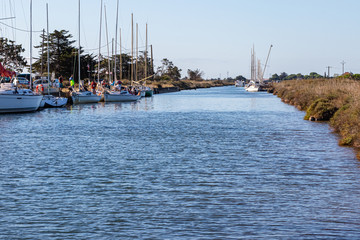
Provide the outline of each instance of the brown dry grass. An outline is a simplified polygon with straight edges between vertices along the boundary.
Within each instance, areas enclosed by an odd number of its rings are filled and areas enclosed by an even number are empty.
[[[314,116],[319,120],[330,120],[330,124],[333,128],[335,132],[339,133],[341,137],[338,144],[352,146],[360,150],[360,82],[355,80],[336,78],[338,79],[320,79],[283,81],[283,82],[274,84],[274,94],[278,95],[283,101],[296,106],[301,110],[307,110],[306,119]]]

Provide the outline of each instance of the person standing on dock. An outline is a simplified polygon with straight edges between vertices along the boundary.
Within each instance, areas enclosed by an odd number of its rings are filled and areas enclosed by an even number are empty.
[[[73,91],[74,91],[74,87],[75,83],[73,77],[73,75],[71,75],[70,79],[69,77],[70,85],[70,90]]]
[[[61,75],[59,78],[59,87],[60,89],[63,88],[63,78]]]
[[[96,93],[96,89],[97,83],[94,81],[92,81],[91,86],[92,91],[95,95]]]

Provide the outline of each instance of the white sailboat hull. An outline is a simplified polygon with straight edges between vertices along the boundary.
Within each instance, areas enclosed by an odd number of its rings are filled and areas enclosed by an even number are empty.
[[[247,91],[250,92],[258,92],[259,91],[259,87],[258,86],[254,86],[252,85],[244,89]]]
[[[89,103],[96,103],[100,101],[101,97],[101,95],[99,96],[88,91],[84,91],[86,92],[73,92],[72,96],[72,100],[74,104]]]
[[[114,93],[110,93],[104,94],[104,98],[105,102],[128,102],[140,100],[141,96],[140,94],[136,95],[130,94],[129,93],[125,94],[117,92],[112,92]]]
[[[35,111],[39,108],[42,97],[41,95],[32,95],[12,94],[0,94],[0,113],[26,112]]]

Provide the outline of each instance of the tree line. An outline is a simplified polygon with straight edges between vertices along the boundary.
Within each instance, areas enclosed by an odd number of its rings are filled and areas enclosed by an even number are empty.
[[[308,79],[323,78],[323,76],[315,72],[311,72],[311,73],[307,75],[303,75],[300,73],[296,74],[292,74],[288,75],[286,72],[282,72],[280,75],[276,74],[276,73],[272,75],[273,76],[269,78],[269,80],[274,81],[290,80],[297,79]]]
[[[161,61],[161,65],[155,71],[151,60],[145,52],[141,52],[137,59],[132,61],[132,55],[125,53],[108,56],[100,55],[100,62],[98,56],[91,53],[85,53],[83,48],[80,48],[80,67],[81,79],[97,79],[98,73],[101,79],[106,79],[113,78],[113,74],[114,67],[112,64],[116,61],[117,65],[115,74],[117,79],[131,79],[131,67],[134,67],[134,80],[136,75],[138,80],[143,79],[147,76],[152,76],[152,80],[180,80],[182,70],[173,64],[169,59],[165,58]],[[74,77],[75,81],[78,81],[78,48],[74,46],[75,40],[72,40],[73,36],[66,30],[56,30],[49,34],[49,38],[45,33],[40,34],[41,43],[35,47],[38,51],[38,57],[34,58],[35,62],[31,65],[33,73],[38,73],[42,76],[47,76],[47,64],[49,61],[50,71],[50,75],[53,71],[57,77],[62,76],[65,78]],[[25,50],[22,46],[17,44],[13,41],[3,37],[0,37],[0,62],[7,68],[21,73],[25,67],[30,68],[25,58],[21,55]],[[204,73],[198,69],[193,70],[188,69],[186,78],[193,80],[202,80]],[[120,67],[120,55],[121,57],[121,70]],[[49,60],[48,56],[49,51]]]

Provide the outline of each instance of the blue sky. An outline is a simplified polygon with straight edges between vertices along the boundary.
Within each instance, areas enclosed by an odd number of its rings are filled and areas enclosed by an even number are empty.
[[[129,53],[131,46],[131,13],[134,13],[134,22],[139,24],[139,46],[145,46],[145,24],[148,23],[149,35],[148,39],[154,50],[155,65],[159,67],[161,59],[167,58],[182,70],[182,76],[186,75],[187,69],[201,69],[207,78],[232,77],[239,75],[250,76],[250,55],[253,44],[258,57],[264,65],[270,44],[274,44],[265,77],[282,72],[307,74],[314,71],[324,75],[327,66],[331,66],[330,75],[342,72],[341,61],[346,61],[345,70],[360,74],[360,16],[357,12],[360,8],[360,1],[356,0],[221,0],[120,0],[119,15],[119,26],[122,30],[122,43],[125,51]],[[49,6],[49,31],[66,29],[77,39],[78,0],[33,0],[33,30],[46,29],[46,2]],[[81,0],[81,45],[86,49],[96,49],[99,44],[100,0]],[[1,17],[16,16],[15,20],[2,21],[20,29],[29,29],[29,0],[0,0]],[[26,50],[25,56],[29,58],[29,33],[14,31],[4,25],[0,25],[0,34],[21,43]],[[116,0],[102,0],[106,6],[109,39],[115,37]],[[106,41],[105,22],[103,19],[102,36],[102,46]],[[33,45],[39,45],[39,33],[33,33]],[[103,47],[101,52],[107,55],[107,48]],[[38,55],[37,49],[33,49],[33,57]],[[97,54],[98,50],[92,50]]]

